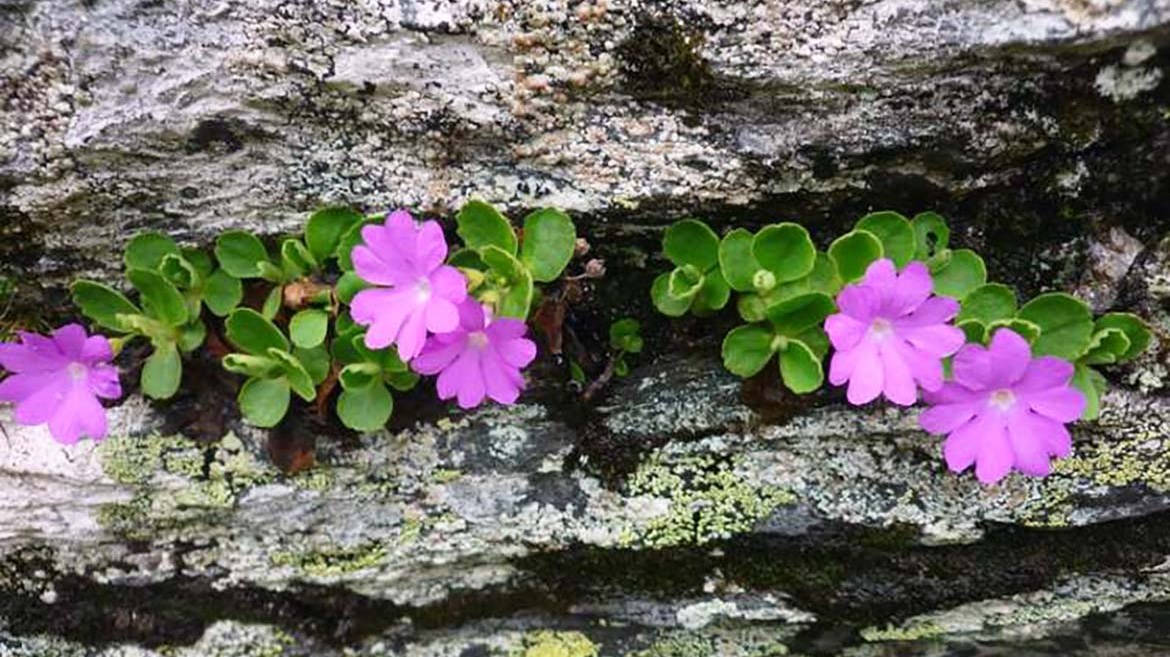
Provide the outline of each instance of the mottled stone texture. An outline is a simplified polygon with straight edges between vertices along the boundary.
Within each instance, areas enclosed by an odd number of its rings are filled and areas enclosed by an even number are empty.
[[[546,358],[522,406],[469,413],[399,410],[406,428],[348,440],[321,437],[318,469],[286,477],[269,463],[262,434],[239,424],[211,445],[165,435],[168,410],[133,397],[114,411],[116,439],[62,451],[42,431],[6,426],[0,457],[0,655],[522,655],[530,657],[766,655],[1165,654],[1170,595],[1170,411],[1165,395],[1170,302],[1170,86],[1163,81],[1170,41],[1170,0],[837,0],[520,2],[0,0],[0,275],[16,279],[21,317],[64,314],[62,285],[77,274],[116,280],[119,248],[136,229],[153,228],[203,246],[223,227],[246,227],[271,235],[295,229],[311,208],[340,201],[371,210],[402,205],[444,217],[471,195],[520,211],[547,203],[568,209],[610,269],[569,321],[591,345],[609,320],[629,313],[644,321],[648,347],[631,374],[586,409],[563,384],[567,375]],[[1028,294],[1047,289],[1078,291],[1099,310],[1129,309],[1150,318],[1159,339],[1139,363],[1106,372],[1113,385],[1102,419],[1077,426],[1075,455],[1043,482],[1014,476],[992,490],[944,472],[936,441],[916,430],[913,411],[844,408],[832,392],[799,403],[746,389],[718,367],[718,335],[730,319],[665,321],[646,310],[661,226],[685,215],[707,216],[717,228],[795,218],[821,239],[871,208],[941,211],[956,225],[954,241],[983,251],[993,276]]]

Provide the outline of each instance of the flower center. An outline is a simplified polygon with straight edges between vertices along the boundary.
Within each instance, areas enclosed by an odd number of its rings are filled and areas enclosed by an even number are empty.
[[[879,341],[888,338],[893,332],[893,326],[889,320],[882,318],[878,318],[873,320],[869,331],[871,336]]]
[[[86,376],[87,370],[85,366],[78,362],[71,362],[66,368],[66,372],[71,379],[75,381],[84,379]]]
[[[989,404],[1001,411],[1007,411],[1016,403],[1016,397],[1012,390],[1004,388],[993,391],[989,397]]]
[[[428,301],[430,299],[432,292],[430,283],[428,279],[424,277],[419,279],[416,283],[415,288],[416,299],[421,303]]]
[[[475,349],[483,349],[489,342],[488,338],[485,332],[481,331],[470,332],[468,336],[468,344]]]

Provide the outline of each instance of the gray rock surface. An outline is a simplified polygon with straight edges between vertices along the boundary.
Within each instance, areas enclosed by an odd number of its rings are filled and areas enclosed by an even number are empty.
[[[0,0],[0,275],[16,279],[20,313],[46,312],[72,276],[116,277],[119,247],[135,230],[149,227],[204,246],[223,227],[290,232],[314,206],[342,201],[370,209],[401,205],[444,216],[472,195],[519,210],[546,204],[565,206],[610,267],[582,313],[599,322],[627,313],[645,320],[648,348],[635,371],[588,409],[575,402],[550,363],[536,370],[533,395],[513,409],[423,411],[403,428],[350,440],[318,437],[318,468],[286,476],[269,463],[264,434],[239,424],[207,445],[169,434],[171,410],[133,396],[114,411],[115,438],[64,451],[43,432],[6,422],[0,474],[0,655],[523,655],[527,657],[766,655],[1164,655],[1170,611],[1170,451],[1166,339],[1170,330],[1170,92],[1163,81],[1170,22],[1167,0],[998,0],[523,2]],[[661,225],[691,213],[750,227],[793,216],[817,231],[847,224],[869,207],[940,211],[955,221],[957,242],[983,249],[994,277],[1025,290],[1074,289],[1100,309],[1129,308],[1155,323],[1159,345],[1137,364],[1107,372],[1113,384],[1102,419],[1077,426],[1075,453],[1044,481],[1014,476],[992,489],[944,471],[937,441],[917,430],[912,410],[846,408],[830,392],[806,402],[755,399],[718,366],[717,325],[652,317],[644,300]]]

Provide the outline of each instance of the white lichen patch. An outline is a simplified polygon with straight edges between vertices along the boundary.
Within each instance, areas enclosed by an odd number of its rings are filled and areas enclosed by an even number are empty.
[[[1115,65],[1110,65],[1101,69],[1095,79],[1096,88],[1101,95],[1109,98],[1116,102],[1121,102],[1131,100],[1142,94],[1153,90],[1161,83],[1163,76],[1161,69],[1155,67],[1125,68]]]

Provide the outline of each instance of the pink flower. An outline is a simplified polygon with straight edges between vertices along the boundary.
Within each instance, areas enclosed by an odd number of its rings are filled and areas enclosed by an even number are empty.
[[[75,444],[83,435],[98,441],[106,436],[107,428],[106,413],[98,398],[114,399],[122,395],[117,368],[110,364],[113,355],[109,340],[99,335],[88,337],[83,327],[77,324],[70,324],[57,329],[51,337],[20,332],[21,343],[0,343],[0,365],[11,374],[0,383],[0,401],[16,403],[15,419],[26,426],[47,423],[54,439],[63,444]]]
[[[899,275],[890,259],[881,259],[869,265],[862,283],[848,285],[837,297],[840,312],[825,318],[825,329],[835,350],[830,364],[829,381],[836,386],[848,381],[847,400],[856,405],[867,403],[882,395],[895,404],[907,406],[916,403],[918,385],[927,390],[937,390],[943,383],[942,359],[955,353],[965,342],[964,332],[946,323],[959,312],[959,303],[949,298],[932,296],[932,278],[922,262],[910,262]]]
[[[919,417],[921,426],[934,435],[948,434],[943,451],[949,470],[958,473],[975,464],[976,477],[984,484],[992,484],[1003,478],[1013,467],[1027,475],[1044,476],[1050,473],[1050,457],[1067,457],[1071,448],[1071,438],[1064,424],[1079,419],[1087,403],[1082,393],[1069,385],[1075,369],[1071,363],[1053,356],[1032,358],[1029,344],[1013,330],[1001,328],[994,335],[988,349],[971,343],[958,352],[953,363],[954,381],[947,382],[936,392],[926,394],[926,400],[933,406]]]
[[[441,400],[456,397],[460,406],[466,409],[479,405],[485,396],[504,404],[514,404],[525,384],[520,371],[536,357],[536,344],[524,337],[527,328],[524,322],[510,318],[491,318],[489,309],[470,298],[459,306],[460,325],[453,332],[432,336],[411,366],[421,374],[429,375],[438,373],[437,390]]]
[[[351,313],[355,322],[369,327],[364,341],[370,349],[382,349],[396,342],[400,358],[406,363],[419,354],[428,333],[445,333],[456,329],[459,324],[457,305],[467,297],[466,280],[456,268],[443,264],[449,250],[440,226],[433,220],[418,225],[407,211],[392,212],[383,225],[366,225],[361,232],[364,244],[353,248],[352,258],[357,276],[379,287],[360,291],[351,302]]]

